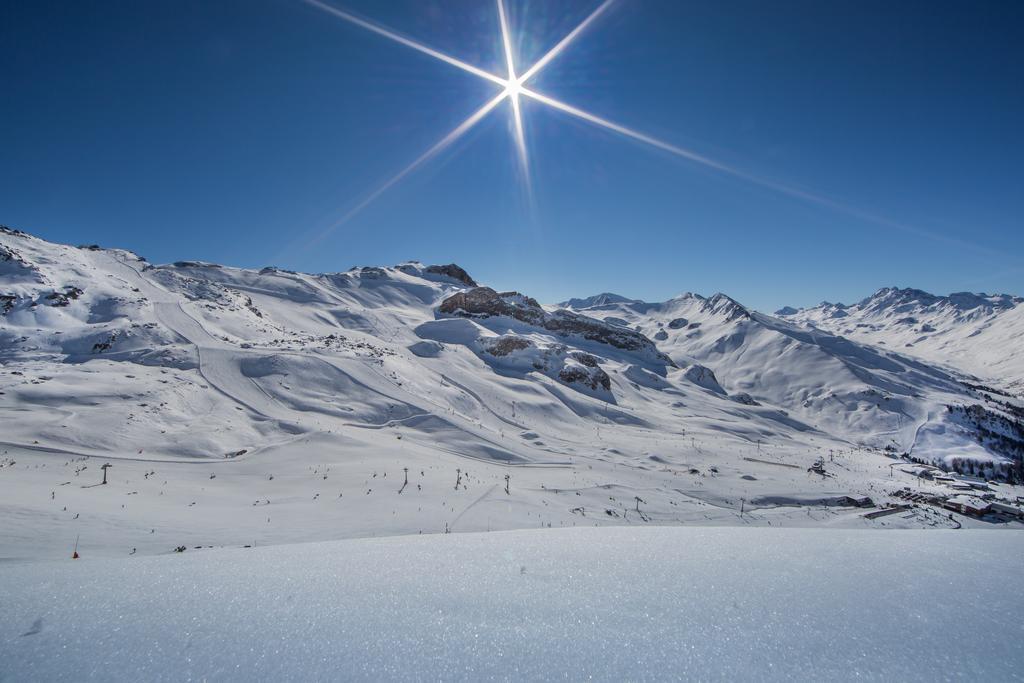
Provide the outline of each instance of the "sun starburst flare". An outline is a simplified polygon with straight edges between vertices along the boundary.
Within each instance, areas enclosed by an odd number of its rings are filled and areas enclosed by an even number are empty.
[[[574,42],[592,23],[605,13],[618,0],[605,0],[559,42],[521,74],[517,74],[513,42],[504,0],[496,0],[503,52],[507,68],[507,77],[499,76],[427,46],[371,21],[318,0],[303,0],[306,4],[400,44],[479,77],[500,87],[499,93],[399,172],[370,193],[314,239],[319,241],[350,220],[405,177],[449,147],[507,99],[511,107],[514,144],[526,192],[532,196],[529,162],[521,101],[524,97],[624,137],[752,184],[876,224],[975,250],[983,249],[977,245],[902,223],[807,190],[748,172],[693,151],[661,140],[563,102],[527,87],[527,83]]]

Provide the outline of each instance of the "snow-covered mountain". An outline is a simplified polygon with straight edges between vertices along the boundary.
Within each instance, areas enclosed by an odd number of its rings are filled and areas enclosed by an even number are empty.
[[[796,429],[818,430],[855,443],[870,443],[938,462],[957,457],[984,457],[979,449],[951,436],[947,406],[973,400],[968,389],[956,376],[909,356],[867,344],[860,344],[818,328],[806,327],[752,311],[722,293],[708,297],[687,293],[660,304],[629,301],[576,309],[648,335],[695,382],[720,395],[750,406],[771,406]]]
[[[573,298],[557,305],[563,308],[574,308],[578,309],[589,308],[593,309],[604,306],[612,306],[623,303],[643,303],[638,300],[630,299],[623,296],[611,293],[604,293],[584,298]]]
[[[0,234],[0,510],[33,523],[1,532],[5,555],[45,556],[86,519],[119,533],[91,535],[98,552],[120,552],[127,545],[154,552],[191,544],[273,543],[367,535],[577,524],[688,523],[818,524],[804,506],[836,504],[856,494],[887,501],[901,485],[885,452],[1000,477],[1017,477],[1024,446],[1018,401],[971,388],[950,372],[894,349],[870,345],[749,310],[725,295],[685,295],[657,304],[606,294],[545,307],[526,294],[484,288],[459,266],[410,263],[308,275],[272,268],[249,270],[192,261],[156,266],[125,250],[57,245],[5,228]],[[96,491],[101,461],[112,464],[111,485]],[[949,524],[945,517],[922,513],[908,525]],[[823,472],[807,470],[818,459],[827,460]]]
[[[776,313],[790,321],[843,335],[854,340],[884,347],[975,378],[989,385],[1019,394],[1024,390],[1024,298],[1003,294],[994,295],[963,292],[939,297],[920,290],[886,287],[853,305],[825,302],[808,309],[784,308]]]

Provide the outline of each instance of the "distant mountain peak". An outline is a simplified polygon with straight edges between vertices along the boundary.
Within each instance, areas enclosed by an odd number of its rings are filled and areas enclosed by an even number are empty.
[[[738,302],[723,293],[719,292],[708,298],[703,304],[702,309],[706,311],[720,314],[725,316],[726,320],[731,321],[743,318],[749,319],[751,316],[750,311]]]
[[[686,291],[673,297],[669,301],[687,301],[695,299],[701,301],[702,301],[706,298],[701,295],[693,292]]]
[[[607,292],[602,293],[582,298],[572,298],[558,304],[560,307],[580,310],[583,309],[625,303],[644,303],[636,299],[632,299],[618,294]]]
[[[1009,309],[1024,301],[1021,297],[1005,294],[990,295],[985,293],[957,292],[945,296],[935,295],[919,289],[909,288],[885,287],[858,303],[858,307],[864,310],[881,310],[887,308],[904,307],[900,310],[906,310],[906,306],[935,307],[948,307],[961,312],[970,311],[981,308],[990,311]]]
[[[870,296],[860,301],[857,305],[862,309],[873,308],[877,309],[912,304],[931,305],[940,298],[923,290],[911,288],[883,287]]]

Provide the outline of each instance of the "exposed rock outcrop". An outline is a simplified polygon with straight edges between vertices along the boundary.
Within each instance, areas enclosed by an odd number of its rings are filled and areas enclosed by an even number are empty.
[[[516,336],[511,335],[498,338],[486,347],[488,352],[492,355],[499,357],[506,356],[515,351],[528,349],[533,345],[529,340]]]
[[[732,399],[742,404],[752,406],[758,406],[760,405],[750,394],[743,392],[732,395]]]
[[[71,286],[66,286],[63,292],[59,292],[55,291],[46,296],[45,298],[49,305],[55,307],[67,307],[72,300],[77,300],[83,294],[83,290],[77,287]]]
[[[719,383],[715,374],[710,368],[699,364],[691,364],[685,370],[683,374],[684,378],[693,383],[715,393],[725,395],[726,393]]]
[[[359,269],[360,277],[364,279],[387,279],[390,277],[384,268],[373,266],[364,266]]]
[[[603,370],[598,367],[590,368],[577,365],[566,365],[559,373],[559,379],[567,383],[578,383],[586,386],[593,390],[602,389],[608,391],[612,388],[609,376]]]
[[[428,273],[449,277],[471,287],[477,287],[477,284],[465,269],[453,263],[445,265],[434,265],[428,266],[424,271]]]
[[[647,351],[667,362],[668,358],[659,353],[651,340],[639,332],[612,325],[602,321],[566,310],[547,313],[536,300],[517,292],[499,293],[488,287],[478,287],[467,291],[456,293],[443,301],[439,309],[440,313],[447,315],[470,317],[506,316],[562,336],[577,335],[589,340],[610,345],[616,348],[631,351]]]
[[[499,293],[488,287],[475,287],[477,288],[454,294],[443,301],[439,309],[443,314],[471,317],[507,316],[531,324],[539,324],[546,314],[537,301],[516,292]]]

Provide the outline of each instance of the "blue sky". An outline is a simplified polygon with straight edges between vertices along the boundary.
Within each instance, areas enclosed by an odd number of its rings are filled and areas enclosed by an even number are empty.
[[[252,267],[274,265],[308,271],[344,270],[352,265],[455,261],[492,286],[519,289],[548,302],[607,290],[655,301],[683,291],[724,292],[759,309],[858,299],[885,285],[913,286],[940,293],[961,290],[1024,293],[1024,87],[1024,4],[976,2],[863,2],[621,0],[538,76],[534,88],[588,111],[760,177],[828,198],[852,210],[824,207],[696,165],[527,100],[523,103],[534,197],[526,201],[516,164],[509,110],[504,104],[445,152],[321,240],[313,239],[499,91],[496,86],[293,0],[76,3],[36,0],[0,8],[0,221],[58,241],[128,247],[156,262],[199,259]],[[335,4],[500,75],[504,69],[496,7],[490,0],[335,0]],[[519,64],[528,65],[595,9],[596,1],[508,1]]]

